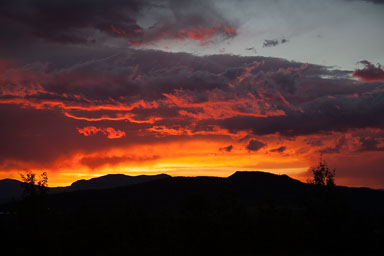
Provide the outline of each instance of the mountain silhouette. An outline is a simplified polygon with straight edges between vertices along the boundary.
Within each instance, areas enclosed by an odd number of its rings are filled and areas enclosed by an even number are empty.
[[[312,185],[294,179],[286,175],[278,175],[266,172],[256,171],[238,171],[226,178],[202,176],[198,177],[172,177],[166,174],[132,176],[121,174],[111,174],[87,180],[79,180],[66,187],[51,187],[48,194],[60,194],[64,192],[79,192],[90,197],[88,201],[92,201],[92,194],[103,194],[103,198],[112,197],[107,201],[115,201],[132,193],[144,197],[155,199],[160,202],[165,198],[169,201],[176,200],[194,193],[202,193],[211,196],[216,196],[220,191],[227,190],[235,191],[244,200],[261,200],[267,198],[274,198],[274,200],[290,200],[306,193],[312,189]],[[384,190],[376,190],[368,188],[353,188],[342,186],[337,186],[337,190],[342,191],[353,197],[353,204],[360,204],[364,205],[373,202],[384,194]],[[21,182],[16,180],[8,179],[0,180],[0,204],[8,201],[21,199],[22,191]],[[95,199],[100,203],[102,202],[99,197]],[[64,197],[73,197],[69,193]]]
[[[170,176],[165,174],[153,175],[146,175],[132,176],[121,174],[109,174],[107,175],[87,180],[82,179],[74,182],[69,186],[65,187],[51,187],[48,192],[51,194],[73,191],[82,190],[88,190],[107,189],[137,184],[146,182],[158,179],[170,178]],[[22,194],[22,189],[21,182],[17,180],[9,179],[0,180],[0,204],[9,201],[13,199],[16,200],[21,198]]]
[[[142,183],[154,180],[161,179],[170,178],[170,176],[165,174],[153,175],[147,175],[131,176],[120,174],[110,174],[107,175],[87,180],[79,180],[72,183],[69,189],[71,191],[78,190],[101,189],[106,189],[118,187],[125,186]]]
[[[254,189],[259,191],[281,193],[279,192],[287,193],[298,192],[296,191],[302,189],[308,185],[297,180],[293,179],[286,175],[278,175],[266,172],[261,172],[243,171],[239,171],[228,177],[228,182],[235,186],[244,187],[250,186]]]

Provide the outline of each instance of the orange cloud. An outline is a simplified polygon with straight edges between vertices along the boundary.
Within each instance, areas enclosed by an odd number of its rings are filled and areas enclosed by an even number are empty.
[[[128,121],[132,123],[138,123],[140,124],[145,123],[152,124],[156,121],[161,120],[161,118],[157,117],[151,117],[147,120],[137,120],[133,119],[134,115],[130,113],[122,114],[118,114],[115,116],[102,115],[101,117],[95,117],[97,118],[89,117],[82,117],[73,115],[67,112],[63,114],[67,117],[72,118],[78,120],[82,120],[91,122],[106,121]]]
[[[103,130],[102,132],[107,135],[107,138],[112,139],[121,138],[125,136],[126,135],[124,131],[119,130],[115,130],[114,128],[109,127],[104,129]]]
[[[100,132],[101,133],[107,136],[107,138],[112,139],[116,139],[120,138],[125,137],[126,133],[123,131],[119,130],[115,130],[115,129],[110,127],[104,128],[98,128],[94,126],[90,126],[82,128],[77,128],[77,129],[79,133],[84,135],[85,136],[89,136],[94,135]]]

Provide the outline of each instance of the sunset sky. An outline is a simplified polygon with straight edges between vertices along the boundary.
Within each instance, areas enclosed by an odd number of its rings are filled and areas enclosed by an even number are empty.
[[[378,0],[215,0],[57,0],[0,0],[0,178],[20,178],[20,173],[48,171],[49,186],[69,185],[76,180],[114,173],[133,175],[166,173],[175,176],[228,176],[238,170],[256,170],[288,175],[304,181],[311,175],[310,168],[318,163],[320,156],[326,160],[331,168],[336,168],[336,184],[341,185],[384,188],[384,69],[380,64],[384,64],[384,1]]]

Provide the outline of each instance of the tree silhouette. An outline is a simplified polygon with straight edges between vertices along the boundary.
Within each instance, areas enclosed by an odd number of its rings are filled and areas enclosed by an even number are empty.
[[[48,189],[48,179],[47,172],[44,172],[40,175],[40,179],[37,184],[38,186],[39,192],[41,195],[45,195],[47,193]]]
[[[30,172],[25,175],[23,174],[20,175],[23,183],[22,182],[23,190],[23,194],[24,198],[30,198],[34,197],[38,195],[44,195],[47,193],[48,187],[48,177],[46,172],[43,172],[40,176],[40,178],[38,182],[36,179],[36,174],[31,172]]]
[[[48,190],[48,177],[46,172],[43,172],[40,176],[38,181],[36,173],[29,172],[25,175],[21,174],[22,185],[23,191],[23,199],[17,211],[20,221],[23,230],[33,230],[34,234],[32,235],[38,235],[43,233],[46,226],[47,207],[45,206],[46,200],[46,194]]]
[[[336,170],[334,169],[330,169],[327,164],[326,161],[321,158],[320,157],[319,165],[316,167],[312,168],[313,178],[314,179],[308,179],[308,182],[317,186],[324,187],[324,186],[329,187],[334,187],[335,185],[335,176]]]

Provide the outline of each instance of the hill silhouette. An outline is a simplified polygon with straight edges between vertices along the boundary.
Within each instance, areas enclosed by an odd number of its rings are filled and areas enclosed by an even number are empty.
[[[0,204],[8,201],[13,200],[20,199],[22,195],[22,187],[21,184],[23,183],[17,180],[9,179],[2,179],[4,180],[0,180]]]
[[[6,235],[1,238],[4,244],[12,246],[22,252],[28,251],[31,245],[38,243],[40,237],[46,238],[47,251],[55,251],[59,255],[87,254],[102,255],[109,254],[160,255],[254,255],[276,253],[285,253],[322,254],[331,252],[338,253],[373,253],[380,249],[384,236],[384,191],[365,188],[336,187],[332,189],[318,188],[310,184],[303,183],[287,176],[260,172],[237,172],[227,178],[209,177],[171,177],[162,175],[155,178],[146,177],[147,181],[125,186],[110,187],[106,181],[117,179],[121,176],[110,176],[106,178],[92,179],[89,184],[97,184],[84,189],[52,194],[34,201],[14,201],[0,206],[0,222]]]
[[[111,174],[99,177],[88,180],[79,180],[71,184],[69,190],[73,191],[74,190],[79,190],[100,189],[104,189],[131,185],[136,184],[142,183],[158,179],[170,178],[170,176],[165,174],[153,175],[147,175],[131,176],[120,174]]]

